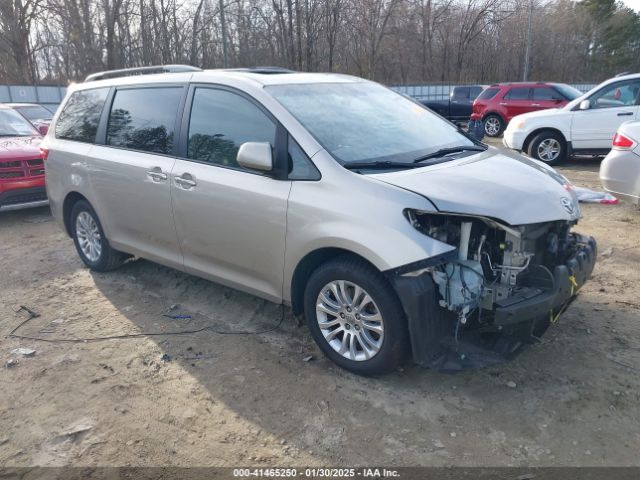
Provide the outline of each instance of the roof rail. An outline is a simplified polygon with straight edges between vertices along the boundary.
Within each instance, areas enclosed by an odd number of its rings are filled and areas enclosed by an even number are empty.
[[[200,68],[188,65],[158,65],[156,66],[151,66],[130,68],[98,72],[87,76],[84,81],[87,82],[111,78],[139,75],[163,73],[193,72],[198,71],[203,71]]]
[[[235,71],[252,73],[265,74],[278,74],[293,73],[297,73],[296,71],[281,67],[273,66],[255,66],[251,67],[231,69],[227,69],[230,71]]]

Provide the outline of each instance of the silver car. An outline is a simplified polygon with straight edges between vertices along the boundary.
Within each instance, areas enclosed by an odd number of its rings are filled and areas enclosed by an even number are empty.
[[[600,169],[600,179],[603,186],[608,192],[624,198],[636,205],[640,205],[640,121],[623,123],[615,135],[613,141],[612,149],[602,162]]]
[[[295,314],[303,314],[319,347],[334,363],[365,376],[391,371],[411,358],[420,365],[452,370],[502,361],[534,342],[557,319],[592,272],[597,254],[594,239],[571,232],[581,214],[570,183],[549,167],[514,153],[504,153],[473,140],[458,128],[417,103],[378,84],[350,76],[292,72],[273,68],[204,71],[184,65],[97,73],[71,88],[45,140],[47,185],[53,215],[73,239],[82,261],[96,272],[114,269],[130,257],[141,257],[290,306]]]

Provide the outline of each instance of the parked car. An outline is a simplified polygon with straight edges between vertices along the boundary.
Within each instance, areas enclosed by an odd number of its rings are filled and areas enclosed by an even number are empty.
[[[493,85],[484,90],[473,103],[471,120],[484,122],[485,135],[492,137],[500,136],[513,117],[529,112],[535,112],[563,106],[581,95],[580,91],[566,84],[537,82],[538,83],[505,83]]]
[[[612,149],[602,162],[600,168],[600,180],[606,191],[629,200],[636,205],[640,205],[640,121],[623,123],[616,132],[612,144]]]
[[[37,128],[42,135],[46,134],[48,127],[51,122],[53,115],[50,110],[39,104],[25,103],[10,103],[6,104],[3,104],[15,110],[19,113],[36,128]]]
[[[80,258],[91,270],[106,271],[118,267],[132,254],[290,306],[295,314],[304,314],[311,333],[323,352],[338,365],[360,374],[375,374],[394,370],[411,356],[421,365],[458,368],[509,357],[537,339],[562,312],[591,273],[597,255],[594,239],[571,232],[581,213],[568,181],[548,166],[476,142],[438,115],[383,86],[351,76],[258,69],[202,71],[189,66],[167,66],[95,74],[71,88],[43,144],[47,153],[47,187],[54,217],[73,239]]]
[[[604,82],[585,94],[572,101],[563,108],[526,114],[513,119],[504,133],[503,144],[515,150],[526,152],[532,157],[551,165],[558,164],[573,154],[584,155],[606,155],[611,148],[611,140],[621,123],[640,118],[640,73],[615,77]]]
[[[0,106],[0,212],[4,211],[45,205],[48,204],[45,189],[45,179],[43,158],[39,147],[42,139],[37,130],[19,114],[15,111],[7,107]]]
[[[470,85],[466,86],[457,86],[453,87],[447,100],[421,100],[420,102],[424,105],[440,115],[454,122],[465,122],[469,120],[472,112],[472,105],[474,100],[482,91],[484,87],[479,85]]]

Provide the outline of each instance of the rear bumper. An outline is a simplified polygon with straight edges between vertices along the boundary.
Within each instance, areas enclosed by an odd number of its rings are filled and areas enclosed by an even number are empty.
[[[457,371],[468,368],[477,368],[509,360],[529,345],[538,341],[540,336],[563,312],[592,273],[597,257],[596,241],[591,237],[576,234],[576,251],[563,265],[557,265],[552,273],[547,270],[549,278],[543,280],[543,288],[530,288],[526,295],[509,297],[494,309],[492,320],[485,325],[455,334],[457,319],[454,314],[440,307],[437,289],[428,272],[415,277],[395,276],[390,279],[398,295],[406,313],[414,361],[421,366],[447,371]]]
[[[42,186],[34,186],[26,188],[11,189],[0,193],[0,211],[6,211],[43,206],[48,205],[48,201],[44,181]]]
[[[600,168],[599,174],[602,185],[606,191],[611,193],[635,204],[640,203],[640,149],[636,149],[638,152],[633,151],[611,150],[602,162]]]

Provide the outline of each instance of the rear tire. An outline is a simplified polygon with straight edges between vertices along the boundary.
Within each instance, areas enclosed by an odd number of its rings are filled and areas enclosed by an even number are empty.
[[[528,149],[528,153],[531,157],[541,161],[549,165],[556,165],[565,161],[567,156],[567,145],[565,140],[560,134],[550,131],[539,133],[530,143]]]
[[[346,254],[323,264],[312,273],[305,288],[304,299],[304,312],[312,336],[324,354],[339,366],[359,375],[377,375],[394,371],[408,359],[410,352],[409,336],[404,311],[393,288],[379,271],[364,261]]]
[[[80,200],[73,205],[70,215],[70,223],[72,236],[78,253],[82,261],[93,271],[104,272],[115,269],[122,265],[129,256],[112,248],[111,247],[105,235],[97,214],[88,202],[84,200]]]
[[[497,137],[501,135],[505,127],[504,122],[500,116],[495,114],[490,114],[483,120],[484,130],[485,134],[490,137]]]

